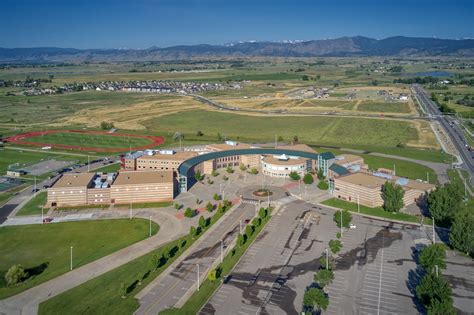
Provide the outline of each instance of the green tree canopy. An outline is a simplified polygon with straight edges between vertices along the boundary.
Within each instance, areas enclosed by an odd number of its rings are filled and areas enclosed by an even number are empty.
[[[304,307],[308,309],[317,311],[326,310],[329,304],[329,300],[326,294],[321,289],[317,288],[311,288],[305,292],[303,299],[303,303]]]
[[[452,304],[452,299],[451,297],[452,291],[449,285],[441,276],[437,276],[433,273],[427,273],[421,280],[419,284],[416,288],[416,296],[425,307],[425,308],[429,309],[432,304],[436,303],[435,300],[440,302]]]
[[[318,188],[322,190],[326,190],[330,187],[329,186],[328,182],[324,179],[320,180],[318,184]]]
[[[449,183],[442,186],[436,188],[434,191],[430,192],[427,199],[428,203],[428,209],[432,217],[435,221],[436,225],[447,227],[451,226],[452,221],[455,215],[461,207],[462,209],[461,203],[463,198],[462,189],[455,183]]]
[[[468,209],[464,209],[455,215],[453,223],[450,230],[449,240],[451,245],[458,250],[464,253],[468,254],[472,257],[474,257],[474,213]]]
[[[199,221],[198,223],[201,228],[204,229],[206,226],[206,221],[204,217],[202,216],[200,216]]]
[[[303,182],[306,184],[312,184],[314,182],[312,174],[308,173],[306,173],[303,178]]]
[[[291,171],[293,172],[290,172],[288,176],[291,178],[289,179],[295,180],[295,181],[300,179],[301,178],[299,174],[295,171]]]
[[[10,267],[4,276],[8,286],[12,286],[20,284],[27,276],[27,274],[24,269],[22,265],[17,264]]]
[[[439,269],[446,269],[446,264],[444,260],[446,256],[445,250],[443,244],[438,243],[426,247],[422,250],[419,256],[419,264],[428,272],[434,272],[436,264]]]
[[[330,240],[329,243],[329,245],[331,252],[335,254],[339,252],[342,248],[342,242],[339,240]]]
[[[214,205],[210,202],[209,201],[206,205],[206,209],[208,212],[212,212],[214,209]]]
[[[384,201],[383,208],[387,211],[393,212],[397,212],[404,206],[403,199],[404,195],[404,191],[401,186],[393,183],[388,180],[382,187],[382,198]]]
[[[322,288],[331,283],[334,279],[334,274],[332,270],[328,269],[323,269],[314,274],[314,281]]]
[[[342,226],[348,228],[352,220],[352,216],[350,212],[347,210],[342,210]],[[335,213],[334,212],[333,221],[337,223],[337,227],[341,228],[341,210],[340,210]]]

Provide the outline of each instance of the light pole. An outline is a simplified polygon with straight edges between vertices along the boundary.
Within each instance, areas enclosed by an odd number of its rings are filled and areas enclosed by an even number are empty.
[[[44,206],[42,206],[41,209],[41,219],[43,225],[44,223]]]
[[[133,215],[132,210],[133,212],[132,207],[132,202],[130,202],[130,207],[129,208],[130,212],[129,210],[129,217],[131,221]]]
[[[219,192],[222,193],[222,183],[218,184],[221,186],[219,186],[220,188]]]
[[[223,240],[221,240],[220,253],[220,261],[222,264],[223,260]]]
[[[197,291],[199,291],[200,285],[199,269],[199,264],[197,264]]]
[[[88,158],[87,168],[87,172],[91,171],[90,170],[90,157],[88,154],[87,158]]]
[[[37,183],[36,177],[34,177],[34,197],[36,197]]]
[[[73,246],[70,246],[70,269],[72,272],[73,266]]]
[[[432,232],[433,236],[433,244],[437,243],[436,242],[436,240],[435,233],[436,233],[435,228],[435,220],[433,217],[433,232],[432,230],[433,234]]]
[[[328,259],[329,255],[328,248],[325,249],[326,255],[326,270],[328,270]]]
[[[342,214],[342,208],[340,211],[340,228],[341,238],[343,235],[343,229]]]
[[[360,213],[360,206],[359,199],[359,195],[357,195],[357,199],[358,213]]]
[[[427,172],[427,181],[429,184],[429,172]]]
[[[152,229],[151,216],[149,216],[149,234],[150,238],[152,234]]]
[[[222,191],[222,200],[225,200],[225,191],[226,190]]]

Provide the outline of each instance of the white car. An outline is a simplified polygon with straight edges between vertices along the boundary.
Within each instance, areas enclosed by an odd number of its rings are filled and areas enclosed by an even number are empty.
[[[350,229],[356,229],[356,225],[355,225],[351,223],[349,226]]]

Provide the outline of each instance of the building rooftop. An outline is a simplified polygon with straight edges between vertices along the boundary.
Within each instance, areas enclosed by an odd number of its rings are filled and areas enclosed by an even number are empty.
[[[313,153],[317,153],[314,149],[309,146],[305,144],[296,144],[292,145],[279,145],[275,148],[280,149],[292,150],[308,152]]]
[[[246,149],[251,148],[254,146],[245,143],[235,142],[234,141],[235,145],[230,144],[226,143],[210,144],[206,146],[207,149],[211,151],[224,151],[229,150]]]
[[[95,173],[66,173],[68,174],[63,174],[59,180],[52,186],[52,188],[73,187],[86,187],[93,179],[95,177]]]
[[[145,155],[141,156],[136,160],[179,160],[183,161],[190,158],[198,155],[198,153],[193,151],[179,151],[174,154],[163,154],[157,153],[153,155]]]
[[[173,180],[173,171],[169,170],[170,171],[122,171],[118,173],[117,177],[111,186],[118,185],[123,185],[146,184],[167,183],[171,183]]]
[[[372,174],[363,172],[358,172],[336,178],[336,180],[350,183],[366,187],[371,189],[376,188],[380,188],[388,180],[395,183],[401,185],[405,189],[414,189],[424,191],[430,190],[435,187],[434,185],[422,182],[407,179],[400,177],[387,175],[386,177],[382,177],[376,176]]]
[[[290,156],[286,156],[286,159],[280,159],[279,156],[270,155],[266,155],[263,159],[264,162],[275,165],[298,165],[306,162],[308,160],[304,158],[287,158]]]
[[[345,155],[341,155],[337,156],[334,162],[336,164],[344,166],[345,165],[349,165],[355,162],[359,162],[361,159],[363,163],[363,158],[359,156],[351,154],[343,154]]]

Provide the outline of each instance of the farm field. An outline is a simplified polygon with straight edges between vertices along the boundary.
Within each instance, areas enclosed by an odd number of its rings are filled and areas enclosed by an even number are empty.
[[[370,102],[363,102],[358,105],[357,110],[360,111],[369,112],[392,113],[404,113],[408,114],[413,113],[412,109],[408,102],[388,102],[384,103]]]
[[[16,294],[69,271],[70,263],[70,246],[73,246],[73,267],[76,268],[95,260],[148,237],[149,233],[149,221],[142,219],[117,219],[115,220],[107,220],[53,223],[42,225],[32,225],[4,227],[0,229],[0,251],[2,255],[0,262],[0,272],[2,276],[13,264],[21,264],[31,276],[20,286],[7,287],[3,275],[0,279],[0,299]],[[159,226],[153,222],[152,231],[156,235]]]
[[[282,137],[284,141],[290,141],[297,135],[300,142],[317,145],[337,145],[341,146],[370,145],[385,147],[395,147],[398,143],[403,143],[409,146],[424,148],[439,148],[435,138],[428,124],[424,122],[419,122],[357,118],[328,117],[274,116],[252,116],[224,113],[213,111],[188,111],[177,114],[173,114],[158,118],[151,119],[145,123],[149,130],[165,134],[171,134],[175,132],[178,125],[180,132],[185,133],[185,139],[195,138],[196,132],[201,129],[205,136],[199,137],[203,140],[210,139],[217,140],[217,134],[225,135],[230,139],[252,142],[263,142],[274,141],[275,135]]]

